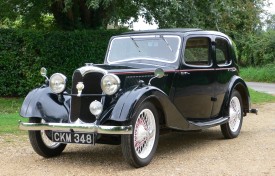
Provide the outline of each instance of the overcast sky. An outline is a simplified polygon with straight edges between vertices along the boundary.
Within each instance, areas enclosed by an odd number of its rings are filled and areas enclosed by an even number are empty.
[[[140,30],[144,30],[157,29],[158,27],[159,26],[155,24],[155,23],[151,25],[147,23],[145,23],[143,18],[139,17],[139,18],[138,22],[133,23],[133,30],[137,30],[136,31]]]
[[[267,11],[273,14],[275,14],[275,0],[270,0],[271,3],[270,7],[267,7],[266,10],[269,10]]]

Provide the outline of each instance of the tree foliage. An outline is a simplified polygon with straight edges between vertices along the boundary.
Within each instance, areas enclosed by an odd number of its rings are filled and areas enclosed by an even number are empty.
[[[263,7],[269,4],[270,0],[178,0],[45,0],[41,1],[35,0],[0,0],[0,26],[4,24],[10,25],[17,21],[24,28],[30,28],[43,29],[51,27],[68,30],[81,29],[106,29],[108,24],[126,23],[130,18],[138,19],[138,15],[144,17],[148,23],[154,22],[158,24],[160,28],[198,28],[221,31],[229,35],[236,43],[238,50],[239,48],[238,57],[239,61],[244,61],[248,59],[252,59],[251,64],[254,58],[248,58],[247,51],[251,48],[255,38],[262,31],[263,21],[261,16],[264,12]],[[267,30],[274,30],[275,22],[275,17],[270,15],[266,20]]]
[[[59,28],[67,30],[89,28],[97,29],[98,28],[106,28],[108,23],[120,21],[124,22],[128,20],[132,17],[137,19],[139,12],[139,7],[137,2],[130,0],[45,0],[41,1],[33,0],[0,0],[0,24],[9,21],[22,20],[22,27],[27,28],[34,28],[43,29],[43,25],[44,21],[43,19],[45,15],[49,14],[53,15],[54,19],[54,25]]]
[[[0,17],[0,24],[3,23],[7,21],[11,21],[22,20],[23,24],[22,25],[26,28],[30,28],[34,26],[38,28],[43,28],[43,21],[42,16],[50,12],[49,0],[42,1],[32,0],[23,0],[25,1],[19,0],[0,0],[0,12],[1,10]]]
[[[151,0],[149,1],[145,1],[144,6],[148,11],[149,15],[154,17],[160,28],[175,27],[196,27],[217,30],[222,31],[228,33],[232,33],[232,31],[240,32],[244,33],[245,32],[251,33],[261,27],[260,15],[263,11],[262,7],[266,1],[264,0],[220,0],[177,0],[165,1]]]
[[[246,39],[243,43],[242,57],[240,59],[240,64],[244,66],[260,66],[272,64],[275,65],[275,30],[268,30],[265,32],[261,32],[257,34],[249,36]]]
[[[272,15],[271,13],[267,18],[266,21],[266,26],[267,30],[275,30],[275,14]]]
[[[260,26],[260,16],[263,4],[269,0],[203,0],[205,1],[197,0],[45,0],[41,1],[33,0],[0,0],[0,22],[7,20],[14,20],[21,18],[24,27],[31,28],[29,27],[43,28],[43,16],[46,14],[53,14],[55,25],[63,29],[96,28],[106,28],[109,23],[125,22],[132,18],[137,19],[139,15],[143,16],[149,23],[154,21],[158,24],[160,28],[183,27],[196,27],[226,31],[240,31],[249,32],[254,30]]]

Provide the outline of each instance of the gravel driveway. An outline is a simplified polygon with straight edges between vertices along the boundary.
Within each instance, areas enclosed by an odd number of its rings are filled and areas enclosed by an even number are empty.
[[[241,134],[238,138],[231,140],[224,140],[219,127],[208,129],[201,132],[175,132],[166,134],[161,136],[156,154],[152,162],[146,167],[138,169],[132,168],[124,162],[120,146],[98,145],[94,146],[69,144],[60,157],[46,159],[39,156],[33,151],[29,143],[26,135],[17,136],[9,135],[0,136],[0,175],[50,175],[111,175],[161,175],[220,175],[275,175],[275,102],[270,104],[258,105],[260,112],[258,116],[251,114],[245,118]]]

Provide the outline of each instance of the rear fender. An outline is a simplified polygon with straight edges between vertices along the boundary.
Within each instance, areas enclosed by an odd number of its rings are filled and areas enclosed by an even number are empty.
[[[239,92],[242,98],[243,106],[244,115],[249,112],[250,108],[250,97],[247,85],[246,84],[243,79],[238,76],[233,76],[229,84],[227,92],[226,92],[224,101],[223,106],[224,107],[223,110],[224,110],[223,115],[229,116],[229,108],[230,98],[233,91],[236,90]]]
[[[44,87],[37,88],[31,91],[26,97],[21,107],[20,114],[21,116],[26,118],[33,117],[43,118],[44,120],[54,122],[59,122],[60,120],[67,121],[68,121],[70,104],[70,97],[68,96],[64,96],[64,102],[60,102],[58,99],[58,95],[53,93],[52,92],[48,86],[42,86]]]
[[[154,104],[164,117],[165,125],[168,127],[176,129],[188,129],[189,125],[189,123],[181,114],[173,104],[170,100],[169,98],[164,92],[157,88],[152,86],[148,86],[144,87],[138,87],[130,91],[125,92],[119,99],[116,104],[113,110],[109,120],[117,121],[122,122],[127,122],[127,124],[131,125],[131,120],[135,111],[136,108],[141,104],[146,101],[150,101]]]

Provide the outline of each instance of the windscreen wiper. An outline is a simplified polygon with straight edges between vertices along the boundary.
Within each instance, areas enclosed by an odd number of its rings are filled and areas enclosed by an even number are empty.
[[[140,48],[134,39],[130,36],[131,41],[132,40],[139,52],[141,52],[140,49]]]
[[[171,51],[172,53],[173,51],[170,45],[166,39],[165,39],[163,35],[160,35],[160,37],[166,44]]]

